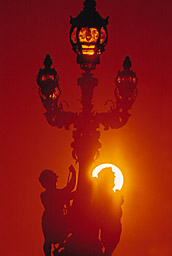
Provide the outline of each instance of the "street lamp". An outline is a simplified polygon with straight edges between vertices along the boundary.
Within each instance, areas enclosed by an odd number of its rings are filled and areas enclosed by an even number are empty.
[[[46,100],[51,99],[55,101],[57,101],[61,93],[58,82],[58,78],[56,70],[53,68],[51,68],[52,62],[50,55],[47,54],[46,59],[45,57],[44,64],[45,68],[44,69],[40,69],[37,78],[37,82],[39,86],[39,94],[43,102]]]
[[[73,125],[73,141],[71,144],[73,157],[79,165],[78,176],[78,180],[76,190],[76,196],[73,205],[76,216],[79,212],[78,221],[81,215],[83,220],[87,221],[86,213],[88,213],[92,196],[92,185],[91,178],[92,172],[91,167],[94,161],[98,158],[101,145],[99,141],[100,135],[99,127],[101,123],[107,131],[110,128],[115,129],[119,128],[126,124],[130,115],[128,111],[132,106],[135,101],[137,94],[137,80],[136,73],[131,70],[131,62],[128,56],[124,59],[123,66],[124,70],[118,72],[115,82],[116,83],[115,94],[116,101],[107,112],[100,113],[93,110],[92,98],[95,86],[98,86],[98,80],[94,77],[92,72],[100,62],[100,55],[105,49],[108,39],[108,33],[107,29],[108,21],[108,17],[104,20],[96,10],[96,4],[95,0],[84,0],[84,9],[80,12],[78,16],[74,18],[70,18],[71,27],[69,36],[72,47],[77,56],[77,62],[85,72],[78,79],[77,83],[81,90],[81,100],[82,110],[76,113],[63,110],[63,104],[59,102],[61,91],[59,85],[57,72],[52,67],[52,60],[48,54],[44,61],[44,69],[40,69],[37,77],[38,89],[41,100],[46,110],[45,115],[49,124],[61,128],[70,129],[70,126]],[[79,254],[71,252],[69,248],[69,254],[60,254],[64,255],[105,255],[109,255],[115,248],[119,240],[121,229],[120,219],[121,215],[119,213],[119,221],[117,225],[118,234],[116,234],[116,242],[111,241],[109,245],[104,237],[107,232],[100,225],[99,229],[103,232],[101,243],[105,248],[105,252],[98,250],[93,254],[89,250],[83,254],[85,250],[85,241],[80,242],[80,249]],[[84,229],[86,228],[84,221],[80,222],[80,233],[76,228],[73,232],[73,245],[79,237],[85,237]],[[86,236],[87,242],[91,243]],[[93,249],[95,245],[93,241]],[[95,234],[98,235],[96,230]],[[87,226],[89,226],[89,221]],[[107,253],[109,249],[109,254]]]
[[[94,69],[96,65],[100,63],[99,55],[105,50],[105,45],[107,44],[108,36],[107,26],[108,24],[108,16],[106,19],[102,18],[96,10],[96,4],[95,0],[86,0],[84,3],[84,9],[80,12],[78,16],[74,18],[71,17],[70,23],[72,24],[70,31],[70,41],[72,45],[73,49],[77,55],[77,64],[78,62],[83,70],[89,71]]]
[[[123,71],[118,71],[118,73],[116,79],[116,87],[115,92],[116,102],[117,106],[121,108],[121,109],[125,108],[126,110],[130,109],[136,98],[137,94],[137,90],[136,86],[137,84],[137,80],[136,73],[131,70],[130,71],[131,63],[131,62],[128,56],[127,56],[124,61],[123,65],[124,69]]]

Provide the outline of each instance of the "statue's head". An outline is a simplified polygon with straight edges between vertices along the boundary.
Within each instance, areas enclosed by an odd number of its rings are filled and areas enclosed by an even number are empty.
[[[105,190],[109,190],[113,189],[114,185],[115,176],[114,172],[113,172],[111,167],[108,167],[103,169],[99,172],[98,177],[98,182],[99,186],[100,186]]]
[[[53,170],[46,169],[42,171],[39,177],[39,180],[42,186],[47,189],[47,188],[51,188],[56,186],[57,179],[58,177],[55,172],[51,171]]]

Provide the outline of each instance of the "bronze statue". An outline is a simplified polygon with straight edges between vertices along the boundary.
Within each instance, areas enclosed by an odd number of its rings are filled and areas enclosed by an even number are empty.
[[[60,248],[63,244],[64,240],[65,240],[69,233],[69,227],[66,214],[66,210],[64,207],[72,198],[72,190],[74,189],[76,181],[76,173],[74,167],[71,165],[69,168],[69,172],[72,173],[71,180],[68,182],[67,186],[62,189],[56,188],[56,184],[58,176],[51,170],[45,169],[47,170],[42,171],[40,175],[39,180],[41,184],[45,189],[45,191],[41,193],[41,200],[43,205],[45,209],[42,218],[42,227],[45,240],[43,245],[45,256],[51,256],[51,252],[52,244],[58,243]]]
[[[121,206],[123,203],[123,198],[119,190],[113,191],[115,177],[113,171],[112,173],[112,168],[105,168],[98,174],[97,185],[93,199],[94,214],[96,222],[99,227],[99,238],[101,242],[103,255],[107,255],[110,256],[113,252],[117,245],[120,239],[121,231],[121,223],[122,211]]]

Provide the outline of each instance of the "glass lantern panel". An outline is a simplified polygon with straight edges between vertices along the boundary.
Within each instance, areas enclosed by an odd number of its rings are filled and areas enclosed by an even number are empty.
[[[54,75],[46,74],[47,75],[43,75],[41,78],[42,81],[52,80],[56,79],[54,77]]]
[[[50,98],[54,100],[60,95],[60,89],[59,91],[58,87],[55,87],[54,93],[50,94],[49,97]]]
[[[95,45],[82,45],[82,54],[85,55],[94,55],[95,51]]]
[[[104,28],[102,26],[100,32],[101,32],[100,37],[100,44],[103,44],[106,39],[107,35],[107,34]]]
[[[81,29],[78,34],[78,36],[80,43],[96,43],[98,40],[99,36],[99,32],[96,28],[92,28],[85,27],[81,28]]]
[[[76,26],[72,32],[71,37],[72,42],[75,44],[77,43],[77,36],[76,35],[77,31],[77,27]]]
[[[117,78],[117,83],[121,83],[121,77],[119,75]]]
[[[137,81],[136,77],[133,77],[133,83],[136,83]]]

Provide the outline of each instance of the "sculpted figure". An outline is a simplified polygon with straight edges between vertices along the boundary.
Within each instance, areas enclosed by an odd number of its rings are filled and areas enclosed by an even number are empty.
[[[69,229],[67,223],[64,206],[72,199],[72,190],[74,189],[76,181],[76,173],[74,168],[71,164],[68,171],[72,173],[72,177],[67,186],[62,189],[56,188],[56,184],[58,176],[51,170],[46,169],[42,171],[40,175],[39,180],[41,184],[45,189],[45,191],[41,193],[41,200],[43,205],[45,209],[42,218],[42,227],[45,240],[43,248],[44,248],[44,252],[45,256],[51,256],[51,250],[52,244],[60,243],[61,246],[69,233]]]
[[[122,211],[121,206],[123,203],[123,198],[119,190],[113,191],[114,183],[115,176],[114,175],[111,168],[105,168],[99,173],[97,183],[96,200],[94,201],[95,205],[95,217],[97,217],[97,221],[100,229],[99,232],[99,239],[101,240],[102,246],[103,255],[107,255],[108,256],[112,255],[113,252],[119,242],[121,233],[121,223]]]

